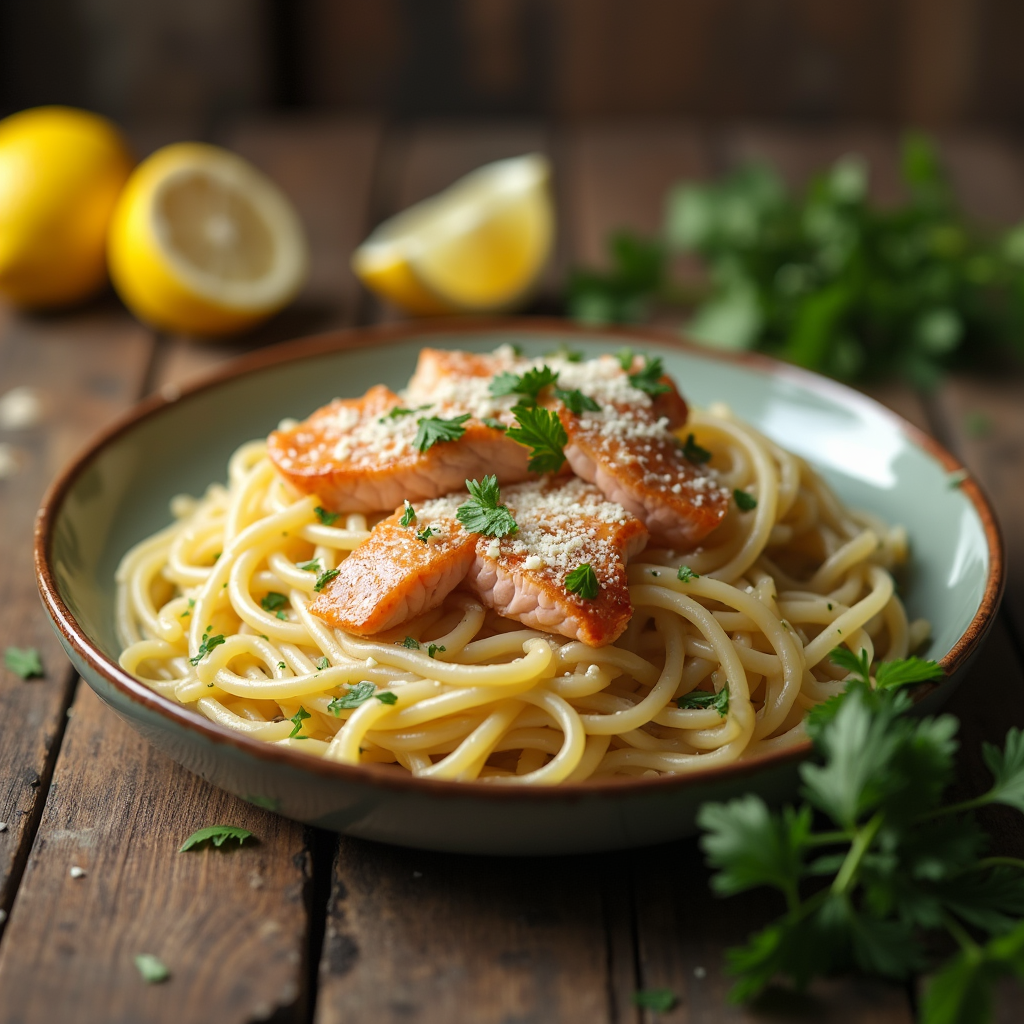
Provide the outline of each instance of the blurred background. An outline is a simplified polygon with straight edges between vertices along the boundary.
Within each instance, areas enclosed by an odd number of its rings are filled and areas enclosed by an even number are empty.
[[[852,120],[937,127],[981,126],[1016,131],[1024,119],[1024,65],[1018,52],[1024,33],[1024,5],[1014,0],[174,0],[36,0],[27,4],[8,1],[0,7],[0,113],[46,103],[68,103],[105,113],[130,129],[162,123],[171,133],[214,134],[221,123],[247,113],[291,109],[374,113],[397,119],[461,115],[570,119],[599,116],[683,115],[697,119],[752,118],[817,124]]]

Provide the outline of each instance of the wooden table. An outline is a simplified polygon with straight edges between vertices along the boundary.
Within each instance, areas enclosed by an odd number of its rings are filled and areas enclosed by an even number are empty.
[[[842,153],[856,149],[870,157],[879,198],[897,195],[897,138],[864,128],[811,133],[743,126],[704,131],[683,123],[589,124],[555,130],[540,124],[432,123],[388,129],[372,120],[295,118],[239,124],[217,138],[262,166],[292,196],[307,224],[314,254],[311,281],[297,306],[244,342],[200,346],[139,327],[110,296],[76,312],[31,317],[0,309],[0,396],[19,384],[36,389],[44,400],[41,423],[21,430],[0,429],[0,461],[13,471],[0,482],[0,577],[4,588],[0,643],[41,650],[46,679],[23,681],[8,671],[0,676],[0,897],[0,1024],[39,1022],[370,1022],[624,1024],[656,1019],[631,1005],[635,989],[668,987],[681,999],[664,1020],[690,1023],[757,1020],[754,1012],[728,1005],[722,952],[779,911],[769,895],[715,900],[694,841],[607,855],[544,860],[478,859],[386,847],[302,827],[215,790],[158,754],[102,705],[70,669],[40,609],[31,567],[30,529],[46,483],[87,437],[149,391],[193,377],[247,348],[326,328],[393,317],[360,291],[346,264],[351,250],[375,222],[485,161],[533,150],[547,151],[555,162],[561,233],[548,291],[571,263],[601,261],[605,233],[614,226],[656,227],[666,186],[681,177],[710,177],[751,156],[767,157],[794,183]],[[1011,567],[1008,597],[985,652],[949,707],[963,722],[958,788],[967,796],[985,783],[978,745],[1024,723],[1024,524],[1024,382],[955,377],[927,399],[894,385],[876,395],[961,454],[995,500],[1009,543]],[[1006,141],[983,137],[943,138],[944,153],[966,208],[993,224],[1024,216],[1024,155]],[[851,980],[816,984],[808,1001],[773,1000],[773,1019],[895,1024],[912,1021],[913,990]],[[251,828],[260,842],[230,853],[177,854],[181,841],[198,827],[224,821]],[[998,851],[1024,856],[1024,821],[995,811],[986,818]],[[164,985],[144,985],[132,961],[140,951],[158,954],[173,973]],[[1024,999],[1010,986],[1001,992],[1000,1021],[1020,1020]],[[142,149],[170,140],[141,139]],[[977,411],[992,425],[979,431]]]

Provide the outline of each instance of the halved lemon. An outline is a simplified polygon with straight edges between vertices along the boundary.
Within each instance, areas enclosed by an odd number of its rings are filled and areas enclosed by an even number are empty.
[[[179,143],[162,148],[144,161],[132,174],[115,209],[108,237],[108,258],[111,277],[122,300],[139,318],[158,328],[200,335],[219,335],[240,331],[268,317],[291,301],[306,281],[308,252],[303,226],[289,201],[267,177],[240,157],[218,147],[195,143]]]
[[[444,191],[413,206],[381,224],[353,254],[352,268],[367,286],[409,312],[426,315],[457,311],[491,311],[511,308],[527,298],[548,260],[554,237],[554,215],[550,192],[550,163],[542,154],[532,154],[488,164],[461,178]]]

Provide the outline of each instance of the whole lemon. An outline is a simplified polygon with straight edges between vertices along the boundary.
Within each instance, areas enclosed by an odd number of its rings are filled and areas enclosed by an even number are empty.
[[[116,201],[134,163],[122,134],[108,119],[86,111],[57,106],[28,109],[0,121],[0,293],[17,306],[35,308],[68,304],[83,299],[100,288],[106,280],[105,243],[107,227]]]

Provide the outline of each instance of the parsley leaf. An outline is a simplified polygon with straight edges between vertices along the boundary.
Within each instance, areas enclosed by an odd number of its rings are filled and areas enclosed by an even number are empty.
[[[269,592],[261,599],[261,605],[262,609],[269,612],[276,611],[284,607],[288,603],[288,599],[285,595],[278,592]]]
[[[410,636],[406,636],[403,641],[402,641],[397,644],[406,648],[418,650],[420,647],[420,643],[414,638]]]
[[[716,693],[700,690],[694,690],[676,699],[677,707],[681,709],[713,709],[722,717],[727,716],[729,709],[729,689],[727,685]]]
[[[602,409],[594,399],[577,389],[567,391],[556,387],[554,393],[556,398],[563,402],[568,409],[576,415],[580,415],[585,411],[598,412]]]
[[[302,722],[312,717],[310,713],[305,710],[301,704],[296,714],[289,719],[293,724],[293,728],[288,738],[297,738],[302,726]]]
[[[43,676],[44,672],[39,653],[35,648],[25,648],[9,647],[5,649],[4,660],[6,667],[23,679]]]
[[[321,592],[326,585],[339,575],[340,570],[336,568],[323,571],[319,574],[314,584],[314,592]]]
[[[134,963],[142,978],[147,984],[156,984],[167,980],[170,976],[170,972],[160,959],[153,954],[141,953],[134,956]]]
[[[497,419],[489,417],[484,417],[481,422],[483,422],[487,427],[504,433],[509,428],[503,422]]]
[[[684,565],[677,570],[677,580],[684,582],[688,582],[694,579],[700,578],[700,574],[696,573],[689,567]]]
[[[910,658],[889,662],[882,662],[878,667],[876,674],[876,682],[879,689],[888,689],[910,684],[940,679],[944,677],[944,670],[938,662],[911,657]]]
[[[536,405],[541,391],[546,387],[557,382],[558,374],[545,365],[538,368],[532,368],[520,376],[507,372],[496,375],[490,384],[490,393],[494,396],[521,395],[520,404],[530,406]]]
[[[461,425],[471,418],[468,413],[447,420],[436,417],[419,418],[418,423],[418,429],[413,442],[413,446],[422,453],[427,451],[436,444],[443,442],[456,441],[464,435],[466,429]]]
[[[542,473],[557,472],[565,462],[564,447],[568,442],[568,437],[556,413],[542,408],[517,405],[512,410],[517,419],[517,425],[507,430],[507,437],[531,449],[528,467],[531,472]]]
[[[383,691],[373,695],[382,703],[388,705],[393,705],[397,703],[398,697],[394,692],[388,691]]]
[[[380,417],[378,421],[383,422],[388,419],[399,419],[430,407],[430,403],[413,408],[408,408],[397,406],[393,408],[386,414]]]
[[[342,514],[335,512],[330,512],[319,506],[313,510],[322,525],[332,526]]]
[[[758,503],[756,498],[747,492],[739,489],[734,489],[733,496],[737,506],[742,512],[747,512],[756,508]]]
[[[666,989],[649,989],[635,991],[632,996],[633,1004],[642,1009],[648,1009],[658,1013],[666,1013],[673,1009],[679,1001],[673,990]]]
[[[340,710],[357,708],[367,700],[374,695],[376,688],[375,683],[368,681],[362,681],[349,688],[345,694],[330,701],[328,707],[337,717]]]
[[[661,382],[664,372],[662,359],[646,357],[644,367],[639,371],[629,375],[630,384],[652,397],[669,392],[672,388]]]
[[[635,358],[633,350],[628,347],[624,347],[615,354],[622,370],[627,373],[631,370]]]
[[[600,586],[592,566],[588,563],[584,563],[567,573],[564,579],[564,584],[568,592],[577,594],[584,599],[593,599],[597,597],[600,591]]]
[[[209,632],[210,626],[204,633],[199,647],[195,656],[190,658],[190,662],[193,666],[197,666],[202,659],[212,652],[213,649],[225,643],[225,637],[221,634],[211,636]]]
[[[297,564],[297,568],[301,570],[320,573],[322,564],[320,559],[315,559],[305,563]]]
[[[428,655],[430,658],[434,658],[437,652],[446,652],[446,647],[443,645],[436,645],[432,643],[428,647]]]
[[[321,671],[328,669],[330,666],[330,661],[327,656],[323,656],[315,662],[316,668]]]
[[[493,537],[503,537],[518,532],[518,527],[508,507],[500,504],[500,491],[496,476],[484,476],[483,481],[469,480],[464,481],[471,500],[460,505],[456,511],[456,517],[467,531]]]
[[[688,434],[683,446],[683,456],[692,463],[697,464],[702,464],[710,461],[713,453],[697,444],[694,439],[694,433]]]
[[[416,513],[412,504],[406,499],[404,502],[404,511],[402,516],[399,521],[401,526],[408,527],[412,525],[416,520]]]
[[[211,842],[214,847],[222,847],[227,840],[234,839],[241,845],[248,839],[253,837],[253,833],[243,828],[230,825],[215,825],[200,829],[191,834],[180,848],[178,852],[185,852],[198,846],[207,841]]]
[[[427,526],[416,533],[416,539],[422,543],[427,544],[429,539],[434,533],[431,527]]]
[[[994,778],[994,784],[987,797],[988,801],[1007,805],[1024,812],[1024,732],[1016,728],[1011,728],[1007,734],[1003,752],[992,744],[984,743],[983,748],[983,757]]]

